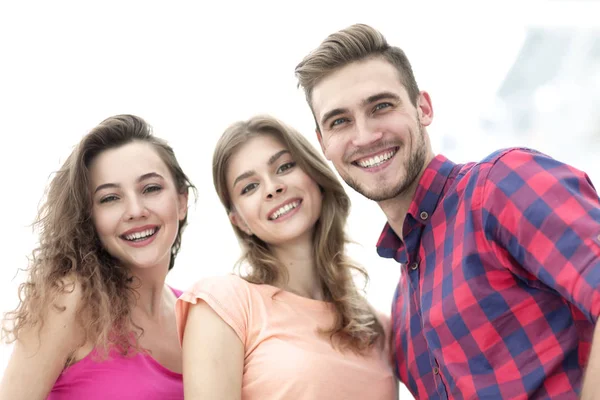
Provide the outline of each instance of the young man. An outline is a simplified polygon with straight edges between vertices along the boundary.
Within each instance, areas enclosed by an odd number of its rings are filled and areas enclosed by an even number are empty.
[[[503,398],[507,399],[576,398],[583,392],[590,399],[600,395],[597,380],[600,376],[600,334],[594,331],[600,311],[600,200],[586,173],[530,149],[509,149],[497,151],[479,162],[458,165],[432,151],[427,129],[434,117],[430,95],[418,88],[409,62],[402,50],[389,45],[380,33],[367,25],[355,25],[329,36],[296,67],[296,73],[313,113],[322,150],[349,186],[379,204],[388,219],[377,245],[379,256],[397,259],[403,269],[392,309],[397,374],[417,399]]]

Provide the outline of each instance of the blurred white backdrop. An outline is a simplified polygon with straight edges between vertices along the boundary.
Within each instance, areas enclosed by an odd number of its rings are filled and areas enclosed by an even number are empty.
[[[599,141],[600,76],[584,71],[600,71],[600,48],[592,45],[577,62],[595,68],[554,71],[553,77],[586,74],[587,80],[547,79],[525,93],[534,99],[534,110],[519,108],[535,120],[520,130],[509,124],[516,111],[510,107],[523,84],[539,74],[536,65],[547,65],[544,54],[519,70],[519,60],[539,44],[527,45],[532,32],[590,32],[598,39],[600,4],[595,1],[403,1],[250,1],[228,2],[166,1],[4,1],[0,2],[0,181],[5,189],[0,208],[1,233],[0,310],[7,311],[17,305],[16,288],[24,275],[17,275],[18,268],[24,268],[37,239],[30,226],[51,173],[59,167],[81,136],[103,119],[116,113],[132,113],[144,117],[174,148],[182,166],[198,188],[199,198],[190,211],[190,225],[184,235],[182,250],[167,282],[180,289],[201,277],[230,272],[239,254],[238,245],[211,183],[211,157],[214,144],[226,125],[257,113],[269,113],[298,128],[317,146],[312,118],[294,78],[294,66],[329,34],[356,22],[368,23],[383,32],[391,44],[403,47],[412,63],[420,87],[432,96],[436,116],[429,130],[435,150],[458,162],[480,159],[495,148],[521,145],[535,147],[587,171],[598,187],[600,183]],[[388,312],[400,269],[394,261],[378,259],[374,246],[385,219],[377,207],[349,190],[354,206],[347,230],[357,243],[349,248],[352,256],[369,270],[371,281],[367,289],[368,298],[378,309]],[[584,125],[595,129],[575,136],[569,127],[581,126],[582,110],[586,111]],[[0,374],[10,354],[10,346],[1,346]],[[571,49],[568,38],[566,48],[547,46],[549,55]],[[509,79],[516,69],[522,72],[516,84]],[[563,118],[565,97],[573,100]],[[403,387],[402,398],[411,398]]]

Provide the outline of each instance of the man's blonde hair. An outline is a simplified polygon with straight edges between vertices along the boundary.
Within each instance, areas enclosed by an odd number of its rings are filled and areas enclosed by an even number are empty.
[[[403,50],[397,47],[390,46],[385,38],[380,32],[365,24],[356,24],[347,28],[331,34],[314,50],[310,53],[297,65],[295,72],[298,82],[298,86],[304,89],[307,101],[312,109],[312,92],[315,86],[331,73],[352,63],[380,57],[392,64],[398,70],[400,80],[405,87],[412,102],[416,107],[419,91],[410,63]]]

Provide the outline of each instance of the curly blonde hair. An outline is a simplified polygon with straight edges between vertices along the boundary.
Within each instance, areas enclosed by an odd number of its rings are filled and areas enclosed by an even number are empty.
[[[136,295],[136,284],[128,269],[122,265],[103,248],[96,233],[91,215],[92,199],[89,187],[89,165],[96,156],[106,150],[120,147],[132,142],[142,142],[151,144],[168,168],[179,193],[187,193],[195,188],[182,170],[171,147],[163,140],[154,136],[151,127],[141,118],[131,115],[118,115],[106,119],[84,136],[52,179],[46,191],[45,201],[40,208],[33,226],[39,231],[39,245],[32,253],[27,271],[29,276],[19,287],[19,303],[16,309],[5,315],[2,328],[2,336],[8,343],[18,340],[21,332],[34,328],[41,330],[50,307],[56,307],[55,302],[58,296],[71,291],[73,277],[81,289],[81,298],[75,316],[85,335],[86,343],[93,343],[103,356],[112,346],[125,354],[134,354],[140,350],[138,340],[143,330],[132,322],[131,311]],[[180,222],[175,242],[172,247],[169,270],[173,268],[175,259],[181,245],[182,234],[187,222],[187,216]]]
[[[243,144],[255,137],[263,135],[271,135],[283,143],[299,167],[318,184],[323,194],[322,211],[316,226],[313,240],[315,261],[325,298],[334,304],[336,312],[336,320],[331,328],[323,331],[343,347],[359,352],[365,351],[384,336],[383,328],[372,309],[356,287],[352,272],[359,273],[367,283],[368,276],[365,270],[346,257],[344,248],[348,240],[344,230],[350,207],[350,200],[338,179],[307,139],[295,130],[270,116],[256,116],[246,121],[241,121],[233,124],[223,133],[216,146],[213,158],[213,180],[216,191],[227,212],[231,212],[233,207],[226,180],[228,163]],[[243,253],[237,267],[246,261],[251,267],[243,278],[252,283],[263,284],[272,284],[287,279],[286,269],[270,250],[269,245],[254,235],[250,236],[246,234],[238,227],[232,224],[236,235],[243,248]]]

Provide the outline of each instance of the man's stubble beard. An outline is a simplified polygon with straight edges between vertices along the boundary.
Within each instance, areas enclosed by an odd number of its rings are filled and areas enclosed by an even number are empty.
[[[418,142],[415,149],[403,163],[403,168],[406,172],[404,177],[399,183],[387,188],[384,183],[378,183],[385,187],[379,187],[374,190],[370,191],[354,179],[349,176],[342,176],[347,185],[362,195],[371,200],[378,202],[393,199],[406,193],[414,184],[425,165],[427,157],[427,153],[425,143],[424,131],[422,125],[418,121]]]

